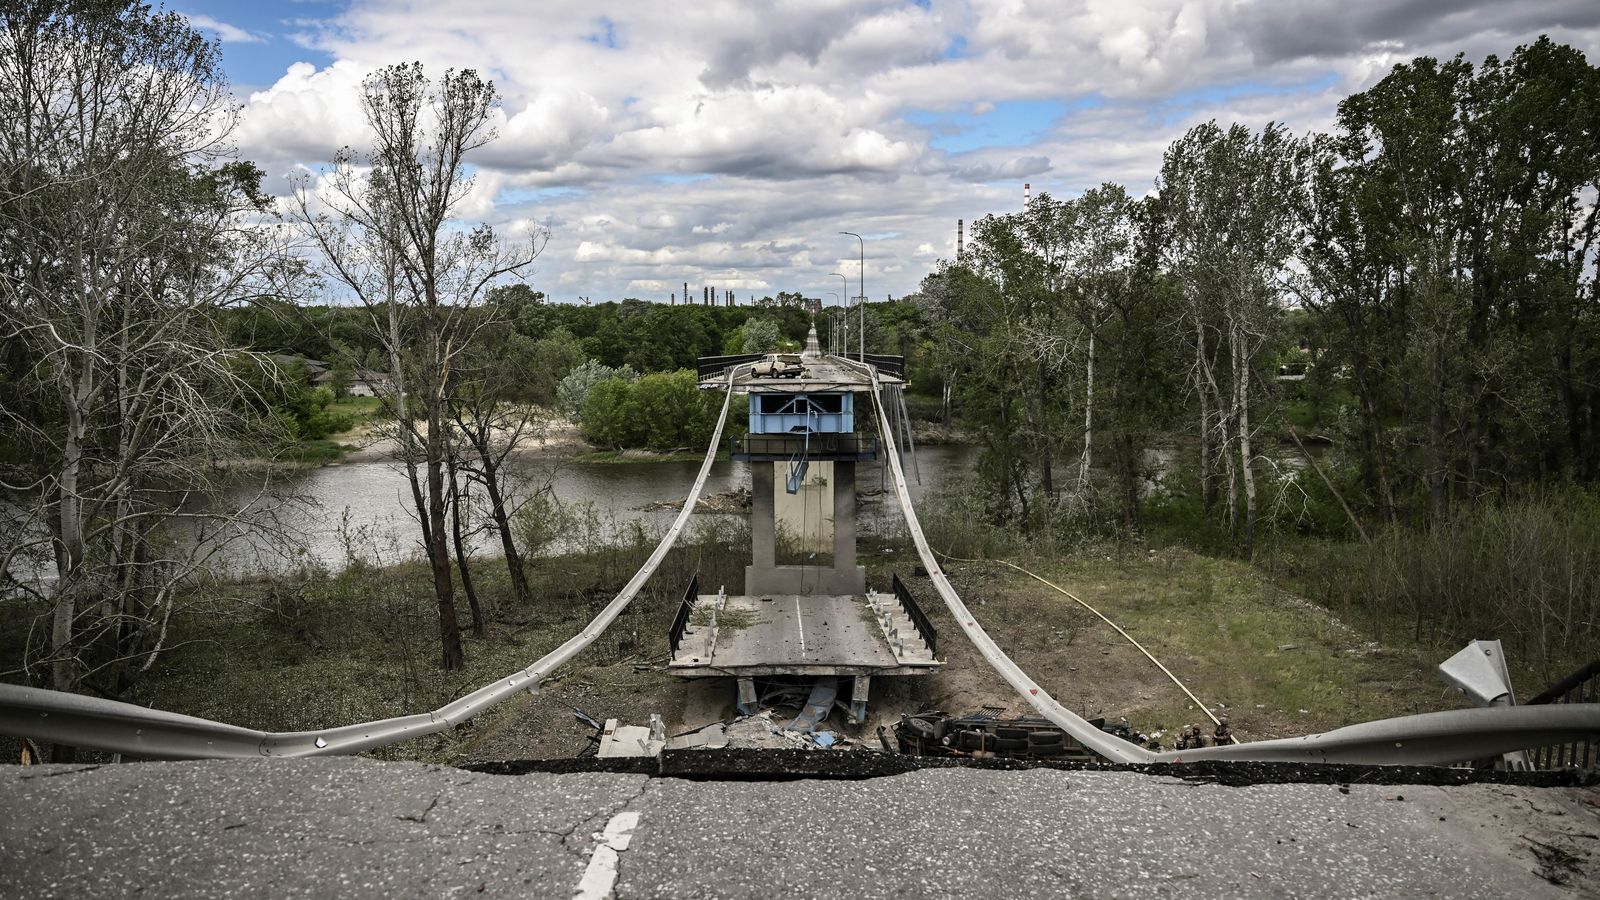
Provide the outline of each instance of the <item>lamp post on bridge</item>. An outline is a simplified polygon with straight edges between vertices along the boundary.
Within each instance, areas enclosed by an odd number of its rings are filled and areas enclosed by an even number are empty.
[[[859,234],[842,230],[840,234],[845,235],[856,236],[860,245],[860,261],[858,270],[861,312],[859,345],[860,349],[860,361],[865,364],[864,342],[866,326],[865,317],[866,296],[864,290],[864,239]]]
[[[835,333],[837,325],[833,317],[829,317],[828,321],[830,326],[829,343],[829,349],[831,353],[837,349],[837,341]],[[836,306],[840,306],[840,293],[829,291],[824,291],[824,293],[834,296],[836,301]]]
[[[848,303],[843,303],[843,313],[842,318],[843,322],[844,344],[843,351],[848,352]],[[829,275],[839,277],[842,279],[842,288],[845,296],[848,296],[848,282],[846,276],[841,273],[834,272]]]

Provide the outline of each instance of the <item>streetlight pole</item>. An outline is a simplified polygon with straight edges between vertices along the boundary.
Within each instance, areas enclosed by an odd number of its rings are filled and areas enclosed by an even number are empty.
[[[866,327],[865,316],[866,296],[864,290],[864,239],[858,234],[842,230],[839,234],[856,236],[860,245],[860,262],[858,271],[860,290],[859,298],[861,305],[860,335],[859,342],[861,362],[865,364],[864,342]]]
[[[848,352],[848,303],[843,305],[843,322],[845,331],[844,352]],[[848,282],[846,276],[841,273],[834,272],[829,274],[832,276],[840,277],[842,281],[842,288],[844,296],[848,296]]]
[[[830,327],[829,342],[829,349],[831,353],[837,349],[837,342],[835,332],[837,325],[833,317],[829,316],[828,321]],[[825,291],[824,293],[834,296],[836,300],[836,305],[839,305],[840,297],[838,293],[830,291]]]

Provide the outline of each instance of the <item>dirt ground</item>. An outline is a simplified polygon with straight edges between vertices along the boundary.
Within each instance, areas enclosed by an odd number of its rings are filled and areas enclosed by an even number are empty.
[[[1080,596],[1131,633],[1245,740],[1307,734],[1358,721],[1463,705],[1432,674],[1436,661],[1412,652],[1376,646],[1320,608],[1281,590],[1244,564],[1168,550],[1124,555],[1084,552],[1053,560],[1017,561]],[[1126,640],[1068,598],[999,563],[950,563],[945,570],[994,640],[1058,700],[1086,716],[1127,717],[1133,726],[1172,745],[1177,728],[1210,720],[1164,674]],[[661,714],[671,735],[735,716],[733,679],[683,681],[669,676],[658,658],[654,665],[630,664],[582,669],[482,721],[456,746],[451,762],[573,756],[585,746],[588,728],[575,720],[571,706],[597,719],[616,718],[625,724],[646,724],[651,713]],[[938,654],[948,664],[934,675],[874,678],[867,723],[848,727],[836,711],[827,727],[873,744],[877,726],[897,721],[901,713],[934,708],[957,714],[988,710],[1004,716],[1032,714],[1032,709],[987,667],[955,627],[927,577],[914,575],[903,552],[869,559],[869,583],[886,587],[891,572],[898,571],[940,631]]]
[[[626,664],[582,669],[556,683],[546,683],[538,696],[526,696],[505,705],[494,717],[477,726],[477,732],[455,748],[454,763],[529,758],[574,757],[587,746],[593,730],[574,716],[574,706],[599,722],[615,717],[623,724],[647,725],[651,714],[661,715],[671,736],[701,725],[729,719],[735,715],[733,688],[719,680],[686,681],[669,676],[659,667]]]

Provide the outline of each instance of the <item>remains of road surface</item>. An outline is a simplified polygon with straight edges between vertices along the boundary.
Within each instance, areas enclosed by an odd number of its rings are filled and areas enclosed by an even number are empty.
[[[1569,898],[1592,895],[1599,886],[1600,789],[1477,785],[1269,784],[1235,787],[1125,772],[930,770],[858,781],[703,781],[601,773],[507,776],[357,758],[0,768],[0,896],[33,897],[541,897],[604,896],[604,885],[617,900],[794,896],[889,897],[1287,897]],[[814,870],[825,859],[827,883],[793,887],[787,873]]]

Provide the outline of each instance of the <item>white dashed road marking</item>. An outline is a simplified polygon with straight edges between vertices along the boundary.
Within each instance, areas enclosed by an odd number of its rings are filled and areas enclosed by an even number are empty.
[[[642,814],[636,811],[623,811],[612,817],[602,833],[594,835],[600,842],[594,849],[588,866],[577,887],[573,900],[605,900],[610,897],[618,874],[619,854],[627,849]]]

